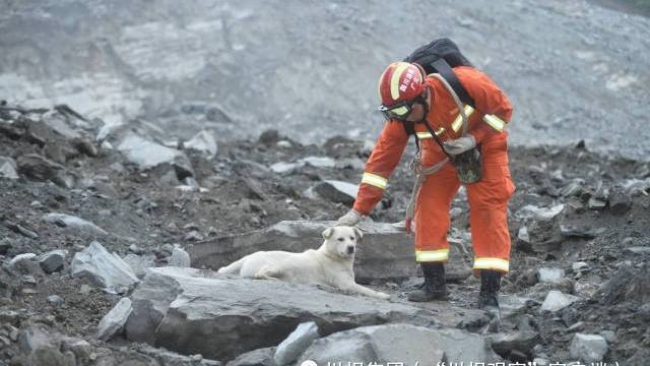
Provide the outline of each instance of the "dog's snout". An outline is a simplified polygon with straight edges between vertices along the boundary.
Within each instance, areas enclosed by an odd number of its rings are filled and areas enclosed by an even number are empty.
[[[355,247],[353,246],[348,246],[347,249],[347,253],[349,254],[353,254],[355,251]]]

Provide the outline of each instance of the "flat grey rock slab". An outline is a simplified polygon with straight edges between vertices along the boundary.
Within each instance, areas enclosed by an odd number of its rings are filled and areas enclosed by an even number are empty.
[[[426,309],[404,304],[326,291],[313,286],[298,285],[269,280],[253,280],[221,276],[209,271],[192,268],[162,267],[151,269],[132,295],[133,311],[125,326],[126,335],[129,340],[148,343],[184,354],[201,354],[207,358],[228,361],[243,353],[260,348],[279,345],[301,323],[314,321],[324,335],[361,326],[391,323],[405,323],[428,327],[444,325],[452,327],[459,322],[460,312],[448,304],[444,309],[430,303]],[[465,309],[461,309],[463,314],[470,313]]]

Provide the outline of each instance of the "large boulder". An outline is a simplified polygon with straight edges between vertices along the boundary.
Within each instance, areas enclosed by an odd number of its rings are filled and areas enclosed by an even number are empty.
[[[284,221],[271,227],[257,231],[218,238],[212,241],[195,244],[190,255],[193,267],[205,266],[210,268],[217,269],[253,252],[261,250],[283,250],[293,252],[299,252],[319,247],[323,240],[321,234],[325,229],[333,225],[332,222]],[[416,269],[413,245],[410,238],[406,237],[402,229],[395,225],[382,223],[363,222],[360,227],[364,232],[364,239],[358,247],[358,252],[355,259],[355,274],[358,281],[363,282],[374,279],[407,278],[416,275]]]
[[[460,364],[469,365],[478,362],[494,362],[501,361],[499,356],[495,354],[482,336],[457,329],[434,329],[405,324],[391,324],[385,325],[362,327],[338,333],[317,340],[301,355],[301,361],[312,360],[318,365],[354,362],[386,364],[398,362],[405,365],[411,365],[432,366],[446,364]]]
[[[226,361],[251,350],[279,345],[300,323],[314,321],[323,335],[362,326],[389,323],[408,323],[426,326],[438,324],[453,326],[473,311],[464,310],[461,314],[448,304],[430,304],[432,310],[359,296],[350,296],[309,286],[276,281],[255,280],[225,277],[209,271],[190,268],[162,267],[150,269],[147,275],[132,295],[133,311],[125,326],[126,336],[130,341],[145,342],[185,354],[199,353],[208,358]]]

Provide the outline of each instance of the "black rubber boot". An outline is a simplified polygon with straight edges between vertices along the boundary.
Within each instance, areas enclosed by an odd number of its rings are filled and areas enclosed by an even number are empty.
[[[478,306],[479,308],[493,312],[494,311],[499,312],[498,294],[501,286],[501,273],[493,270],[481,270],[481,286],[479,295]]]
[[[445,276],[445,269],[443,263],[434,262],[432,263],[420,263],[424,276],[424,283],[420,289],[413,291],[408,294],[408,300],[415,302],[426,302],[436,300],[447,300],[447,294]]]

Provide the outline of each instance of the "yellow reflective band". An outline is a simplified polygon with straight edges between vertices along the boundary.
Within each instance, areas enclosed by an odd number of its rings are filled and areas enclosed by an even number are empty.
[[[392,76],[391,81],[391,86],[390,88],[391,92],[391,96],[394,100],[398,100],[398,99],[400,95],[399,91],[400,81],[401,76],[405,70],[409,67],[409,63],[400,63],[397,67]]]
[[[454,132],[458,132],[462,126],[463,119],[461,114],[459,114],[453,122],[451,126],[454,131]],[[474,108],[470,105],[466,105],[464,108],[465,114],[468,119],[473,112],[474,112]]]
[[[473,269],[484,269],[499,270],[503,272],[509,272],[509,261],[499,258],[492,258],[487,257],[483,258],[475,258]]]
[[[433,138],[432,134],[429,132],[416,132],[416,134],[417,138],[421,140],[424,139],[429,139]]]
[[[445,132],[445,128],[444,127],[440,127],[439,129],[435,131],[436,136],[440,136],[441,134]]]
[[[449,258],[449,249],[440,249],[442,250],[426,251],[416,251],[416,262],[438,262],[447,261]]]
[[[371,185],[381,189],[385,189],[387,185],[388,181],[388,180],[378,175],[365,172],[367,173],[363,173],[362,179],[361,181],[362,185],[363,183]]]
[[[499,132],[502,132],[505,127],[506,123],[504,121],[497,117],[493,115],[486,114],[483,118],[484,121],[494,129]]]

